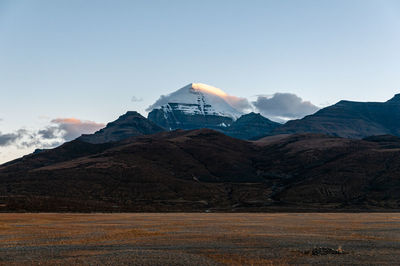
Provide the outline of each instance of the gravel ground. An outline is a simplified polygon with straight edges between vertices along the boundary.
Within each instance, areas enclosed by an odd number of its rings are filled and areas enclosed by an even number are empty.
[[[221,213],[174,213],[82,214],[59,214],[53,213],[23,214],[5,213],[0,215],[0,265],[7,265],[287,265],[291,264],[356,265],[400,265],[400,213],[330,213],[281,213],[277,214]]]

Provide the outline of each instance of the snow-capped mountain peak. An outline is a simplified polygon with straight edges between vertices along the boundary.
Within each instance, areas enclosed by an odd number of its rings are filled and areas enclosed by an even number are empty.
[[[150,106],[148,110],[161,109],[167,112],[174,110],[177,110],[189,115],[208,115],[229,117],[235,120],[243,114],[232,106],[228,102],[226,99],[230,96],[220,89],[212,86],[200,83],[192,83],[172,93],[162,97],[151,106]]]

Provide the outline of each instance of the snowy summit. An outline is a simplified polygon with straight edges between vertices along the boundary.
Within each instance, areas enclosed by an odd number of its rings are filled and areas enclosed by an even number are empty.
[[[192,83],[172,93],[165,96],[161,96],[155,103],[148,108],[149,111],[156,109],[161,109],[165,112],[180,111],[188,115],[208,115],[229,117],[235,120],[243,114],[233,107],[230,102],[236,99],[220,89],[212,86],[200,83]]]

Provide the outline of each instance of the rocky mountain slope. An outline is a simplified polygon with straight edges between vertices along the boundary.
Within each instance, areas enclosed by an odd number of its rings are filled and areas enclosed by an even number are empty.
[[[375,137],[364,140],[353,140],[314,134],[278,135],[251,142],[232,138],[212,130],[202,130],[163,132],[153,135],[141,136],[106,144],[93,144],[75,140],[52,150],[46,150],[0,166],[0,210],[5,211],[205,211],[280,211],[363,210],[391,210],[400,208],[400,175],[400,138],[388,136]]]

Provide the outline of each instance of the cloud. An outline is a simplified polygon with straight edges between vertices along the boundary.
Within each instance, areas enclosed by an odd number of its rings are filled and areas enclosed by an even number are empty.
[[[9,145],[13,143],[18,139],[18,135],[17,135],[13,133],[7,134],[2,134],[0,131],[0,146],[5,146]]]
[[[141,98],[139,98],[135,96],[132,96],[131,101],[134,102],[141,102],[144,100]]]
[[[246,112],[252,109],[252,107],[249,101],[245,98],[228,95],[227,95],[223,97],[225,100],[227,102],[233,107],[237,110],[241,112]]]
[[[160,106],[164,106],[162,105],[168,104],[169,100],[169,95],[161,95],[157,101],[154,104],[150,105],[147,109],[146,107],[146,111],[150,112],[151,111],[155,108],[159,107]]]
[[[104,127],[105,125],[101,123],[97,123],[92,121],[85,121],[74,118],[58,118],[52,120],[53,125],[49,126],[46,128],[38,131],[39,136],[44,139],[50,139],[61,138],[66,141],[72,140],[78,137],[82,134],[90,134]]]
[[[0,164],[32,152],[35,149],[47,149],[56,147],[66,142],[74,139],[82,134],[90,134],[104,127],[104,124],[91,121],[87,121],[74,118],[58,118],[50,121],[50,124],[39,130],[29,130],[23,128],[10,133],[5,133],[0,132],[0,150],[6,151],[3,153],[0,152]]]
[[[20,129],[15,132],[11,133],[3,134],[0,131],[0,146],[7,146],[11,145],[16,144],[19,146],[29,146],[30,140],[34,139],[34,134],[30,133],[28,130],[24,129]]]
[[[252,102],[255,107],[260,113],[269,118],[276,121],[282,121],[301,118],[314,113],[320,109],[309,101],[305,101],[301,98],[295,94],[289,93],[276,93],[270,96],[259,95],[256,101]]]
[[[33,147],[38,148],[51,148],[59,145],[67,141],[73,140],[83,134],[90,134],[104,127],[104,124],[91,121],[86,121],[73,118],[59,118],[51,120],[51,125],[50,125],[43,129],[35,131],[24,129],[20,129],[12,133],[3,134],[0,132],[0,147],[10,146],[14,146],[19,149],[29,148]]]

